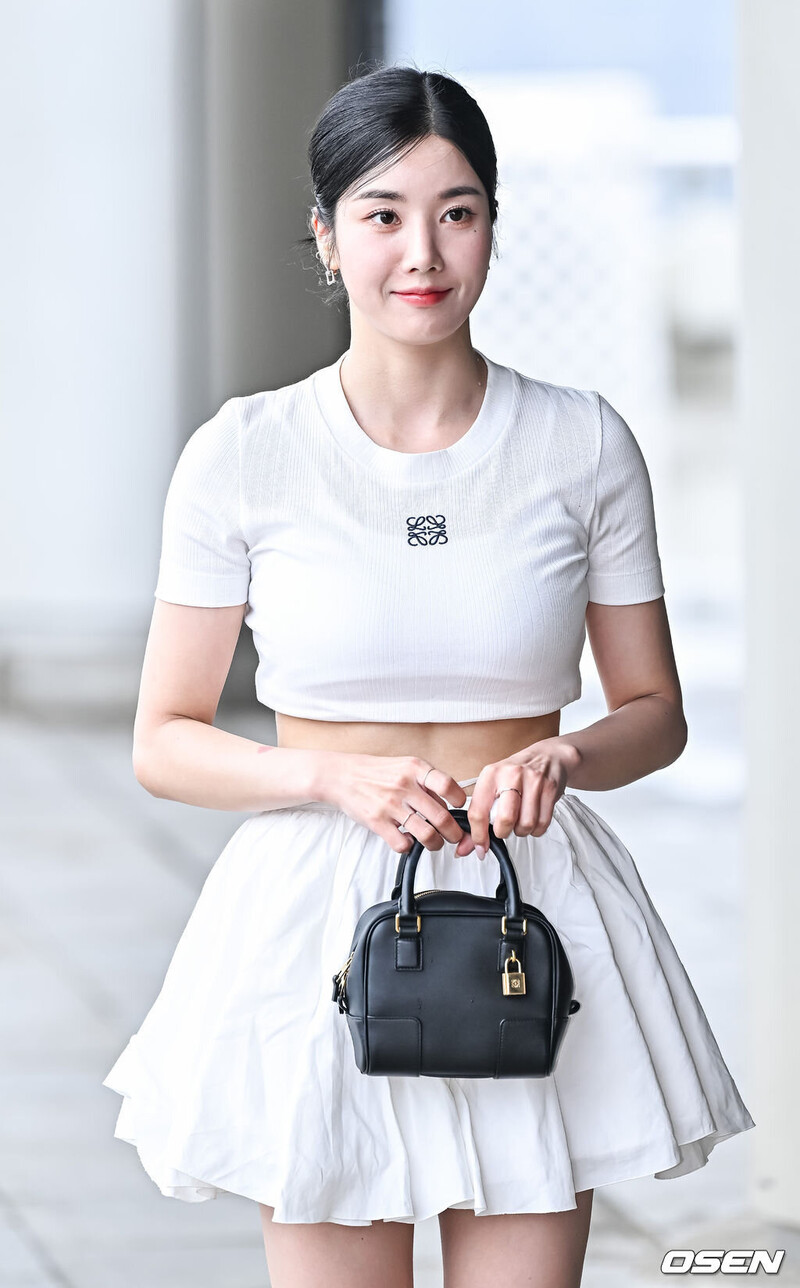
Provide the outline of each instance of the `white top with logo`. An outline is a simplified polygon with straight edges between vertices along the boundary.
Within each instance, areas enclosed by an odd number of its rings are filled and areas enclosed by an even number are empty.
[[[485,357],[489,376],[480,412],[468,431],[454,444],[438,451],[405,453],[378,446],[356,422],[338,376],[343,356],[293,385],[230,399],[190,436],[178,460],[166,496],[156,597],[177,604],[208,606],[248,605],[245,616],[257,650],[256,694],[260,702],[279,713],[336,721],[463,722],[537,715],[560,709],[580,696],[586,603],[627,604],[657,599],[664,593],[649,475],[641,450],[624,418],[598,393],[539,381]]]

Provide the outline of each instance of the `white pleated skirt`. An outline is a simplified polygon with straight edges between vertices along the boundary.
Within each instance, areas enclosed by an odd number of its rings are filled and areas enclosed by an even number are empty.
[[[551,824],[542,837],[506,837],[524,901],[539,907],[556,928],[569,959],[581,1008],[572,1017],[551,1077],[511,1079],[371,1076],[358,1071],[346,1019],[332,999],[332,977],[347,959],[355,924],[364,908],[390,898],[399,857],[380,837],[333,806],[318,802],[253,814],[238,828],[212,867],[185,927],[155,1001],[102,1083],[123,1096],[113,1135],[135,1146],[144,1169],[163,1195],[197,1203],[228,1191],[271,1206],[277,1222],[367,1225],[376,1220],[419,1222],[450,1207],[472,1209],[477,1215],[574,1210],[578,1191],[639,1177],[676,1178],[703,1167],[716,1143],[756,1126],[731,1076],[688,975],[626,848],[605,821],[569,790],[556,803]],[[415,889],[450,888],[494,896],[501,873],[494,855],[456,857],[454,843],[422,852]]]

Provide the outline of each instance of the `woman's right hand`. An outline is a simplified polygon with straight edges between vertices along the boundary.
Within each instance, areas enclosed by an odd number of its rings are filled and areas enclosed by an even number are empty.
[[[453,818],[448,808],[463,808],[467,798],[463,787],[451,776],[420,757],[412,756],[387,757],[366,754],[337,752],[332,755],[325,781],[325,799],[339,808],[355,821],[367,827],[385,840],[392,850],[401,854],[409,851],[417,838],[427,850],[440,850],[446,841],[455,844],[464,842],[459,854],[464,855],[475,849],[470,833],[463,830]]]

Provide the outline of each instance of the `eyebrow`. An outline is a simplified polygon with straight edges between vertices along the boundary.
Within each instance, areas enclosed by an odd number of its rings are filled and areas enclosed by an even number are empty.
[[[354,200],[376,199],[396,201],[401,202],[407,200],[403,195],[395,191],[375,189],[371,189],[358,194]],[[469,195],[481,196],[480,190],[472,186],[463,185],[450,188],[438,194],[437,200],[446,200],[457,197]]]

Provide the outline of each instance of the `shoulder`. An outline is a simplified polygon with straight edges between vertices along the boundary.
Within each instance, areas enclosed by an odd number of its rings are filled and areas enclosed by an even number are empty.
[[[639,444],[627,421],[603,393],[595,389],[560,384],[529,376],[510,368],[516,379],[521,419],[535,423],[540,433],[547,432],[563,441],[584,445],[596,467],[600,466],[601,458],[625,454],[641,457]]]
[[[504,370],[510,373],[515,387],[517,416],[523,425],[533,425],[540,435],[564,436],[597,442],[600,428],[599,393],[594,390],[552,382],[525,374],[513,367],[505,366]]]
[[[173,492],[181,488],[195,487],[200,482],[217,478],[238,468],[240,429],[239,399],[234,397],[228,399],[211,415],[192,431],[180,450],[173,474],[171,488]]]
[[[295,410],[303,409],[315,401],[315,385],[320,372],[315,370],[293,382],[278,387],[262,389],[250,394],[242,395],[232,400],[238,404],[238,411],[244,431],[250,430],[270,421],[275,415],[285,416]]]
[[[575,415],[593,418],[598,415],[598,407],[599,395],[597,391],[569,385],[556,383],[515,372],[519,383],[520,395],[527,403],[551,409],[557,416],[568,418]]]
[[[585,496],[591,486],[591,477],[596,467],[599,454],[601,431],[599,396],[596,390],[552,382],[522,373],[510,367],[515,386],[514,445],[522,450],[536,472],[543,470],[554,485],[561,483],[567,492]]]

